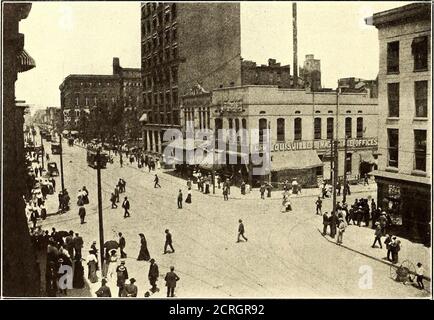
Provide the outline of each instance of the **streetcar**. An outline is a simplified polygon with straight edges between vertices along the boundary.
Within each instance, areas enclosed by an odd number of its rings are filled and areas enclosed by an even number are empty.
[[[87,160],[88,166],[89,166],[96,169],[97,167],[97,154],[98,154],[97,150],[93,149],[88,149],[87,152]],[[100,152],[100,168],[102,169],[106,168],[107,163],[109,159],[108,154],[104,152]]]

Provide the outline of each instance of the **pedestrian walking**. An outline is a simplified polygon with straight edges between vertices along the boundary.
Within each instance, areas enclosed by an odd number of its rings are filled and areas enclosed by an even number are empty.
[[[264,183],[262,183],[260,187],[260,195],[261,199],[265,199],[265,195],[264,197],[266,189],[266,188]]]
[[[82,190],[83,198],[83,203],[85,204],[89,204],[89,192],[86,187],[87,186],[83,186]]]
[[[401,244],[400,240],[397,240],[395,236],[391,245],[392,261],[394,264],[398,263],[399,257],[399,252],[401,248]]]
[[[369,179],[367,173],[365,173],[364,176],[364,180],[363,185],[366,186],[364,185],[369,185]]]
[[[110,288],[105,284],[107,284],[107,280],[106,279],[102,279],[101,284],[101,286],[95,293],[97,297],[112,297]]]
[[[111,250],[108,257],[106,258],[107,264],[106,270],[107,270],[105,274],[106,278],[112,279],[114,274],[116,273],[118,257],[116,253],[116,250]]]
[[[169,253],[174,253],[175,251],[172,245],[172,236],[168,229],[165,230],[166,238],[164,248],[164,254]],[[170,246],[171,252],[167,251],[168,246],[169,248]]]
[[[131,278],[129,284],[125,285],[123,295],[125,297],[137,297],[138,289],[136,285],[135,284],[136,281],[135,278]]]
[[[321,216],[322,212],[322,201],[320,197],[319,196],[315,203],[316,205],[316,214],[320,214]]]
[[[84,244],[83,240],[81,236],[79,236],[79,233],[75,233],[75,237],[73,238],[73,242],[75,253],[75,259],[81,259],[82,257],[82,249]]]
[[[119,245],[121,257],[121,259],[123,259],[127,258],[127,254],[124,251],[124,250],[126,246],[126,242],[125,238],[121,232],[118,233],[119,239]]]
[[[271,183],[267,183],[266,185],[267,195],[268,198],[271,198],[271,194],[272,190],[273,187],[272,187]]]
[[[182,191],[183,190],[179,189],[177,201],[178,209],[182,209],[183,196]]]
[[[111,193],[110,200],[111,204],[111,208],[114,209],[118,207],[116,203],[116,197],[114,193]]]
[[[386,233],[386,239],[384,241],[385,246],[386,244],[387,254],[386,259],[389,261],[391,261],[392,257],[391,258],[392,254],[391,245],[392,244],[394,240],[392,239],[395,238],[391,235],[387,235]]]
[[[85,207],[81,204],[79,207],[79,214],[78,212],[80,219],[80,224],[84,224],[85,222],[86,211]]]
[[[343,235],[345,231],[346,227],[346,226],[345,222],[343,218],[339,218],[338,223],[338,231],[337,244],[340,245],[343,243]]]
[[[160,184],[159,183],[159,178],[157,174],[155,174],[154,183],[154,188],[158,188],[157,187],[161,188]]]
[[[188,188],[187,195],[185,202],[190,204],[192,203],[192,199],[191,188],[192,187]]]
[[[91,249],[90,251],[89,249],[89,255],[87,256],[88,274],[88,278],[91,283],[94,283],[98,281],[97,273],[96,275],[98,261],[96,256]]]
[[[123,293],[125,286],[126,279],[128,279],[128,271],[126,267],[125,266],[125,261],[121,261],[121,264],[116,268],[117,280],[117,286],[119,289],[118,293],[118,297],[121,297]]]
[[[74,232],[71,230],[68,235],[68,236],[65,237],[65,247],[67,251],[70,258],[72,259],[74,256],[74,244],[73,240]]]
[[[119,187],[117,184],[114,190],[115,200],[117,204],[120,200],[119,201],[119,196],[120,192]]]
[[[337,232],[337,230],[338,222],[339,222],[337,217],[336,212],[333,211],[331,214],[330,221],[330,235],[333,239],[334,238]]]
[[[341,183],[339,179],[337,182],[336,188],[337,192],[338,197],[339,196],[341,195]]]
[[[382,248],[381,240],[382,232],[381,227],[379,222],[376,222],[375,225],[376,226],[375,233],[375,237],[374,241],[372,245],[372,248],[375,248],[376,243],[378,242],[381,250]]]
[[[166,284],[167,288],[167,297],[175,297],[175,290],[177,282],[178,281],[181,279],[176,275],[174,271],[175,269],[172,265],[170,268],[170,272],[167,273],[165,277]]]
[[[223,193],[224,201],[228,201],[228,188],[225,186],[223,186]]]
[[[330,217],[327,211],[325,211],[323,215],[323,235],[325,236],[327,233],[327,228],[330,224]]]
[[[417,284],[419,289],[423,290],[424,289],[423,278],[424,273],[424,269],[421,263],[419,262],[417,263],[416,272],[416,278]]]
[[[149,261],[150,259],[150,255],[147,246],[147,242],[145,237],[143,233],[140,233],[139,235],[141,239],[141,246],[139,254],[137,260],[140,261]]]
[[[122,207],[124,210],[124,218],[129,217],[130,217],[130,211],[129,213],[130,205],[129,201],[127,197],[125,197],[123,203],[122,202]]]
[[[244,236],[246,235],[244,235],[245,231],[244,225],[241,219],[239,219],[239,223],[238,232],[237,242],[241,242],[240,237],[242,237],[247,243],[248,239]]]
[[[150,291],[153,293],[157,292],[159,290],[156,283],[158,279],[159,275],[159,271],[157,263],[156,265],[154,258],[150,260],[150,265],[148,274],[148,278],[151,285],[151,287]]]

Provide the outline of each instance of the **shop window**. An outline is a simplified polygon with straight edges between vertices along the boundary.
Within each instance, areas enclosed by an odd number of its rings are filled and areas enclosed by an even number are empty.
[[[319,166],[317,167],[316,168],[316,176],[323,176],[323,166]],[[321,161],[322,163],[323,161],[324,156],[322,155],[318,155],[318,156]]]
[[[285,119],[283,118],[278,118],[277,121],[277,141],[282,142],[286,141],[285,140]]]
[[[345,118],[345,135],[347,138],[351,138],[352,136],[352,119],[348,117],[349,118]]]
[[[314,121],[314,139],[319,140],[321,139],[321,118],[315,118]]]
[[[399,71],[399,41],[394,41],[396,42],[391,42],[387,44],[387,73],[398,73]]]
[[[389,117],[399,117],[399,98],[400,98],[399,94],[399,90],[400,88],[399,83],[389,83],[387,88],[388,92],[387,91],[388,97],[388,113]]]
[[[363,138],[364,129],[363,124],[363,119],[362,117],[358,117],[357,120],[357,138]]]
[[[388,166],[390,167],[394,167],[398,168],[398,160],[399,151],[398,153],[399,139],[399,133],[398,129],[389,129],[387,130],[388,134]]]
[[[415,158],[415,163],[414,168],[415,170],[426,171],[426,154],[427,150],[426,145],[426,136],[427,138],[426,130],[414,130],[414,142],[415,148],[414,146]]]
[[[427,99],[428,93],[428,82],[426,81],[416,81],[415,84],[415,103],[416,117],[427,117],[427,107],[428,97]]]
[[[302,119],[300,118],[295,118],[294,121],[294,140],[299,141],[297,140],[302,140]]]
[[[334,127],[334,118],[327,118],[327,139],[333,139]]]
[[[414,60],[414,71],[423,71],[428,69],[428,37],[426,36],[421,36],[423,37],[418,37],[413,39],[412,46],[412,52]]]

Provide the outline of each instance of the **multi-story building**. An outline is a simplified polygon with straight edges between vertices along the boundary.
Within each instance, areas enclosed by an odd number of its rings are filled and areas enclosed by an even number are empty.
[[[30,235],[23,197],[26,193],[26,170],[23,133],[24,117],[27,107],[23,101],[17,101],[15,94],[15,83],[18,78],[18,73],[27,71],[35,67],[35,62],[24,49],[24,34],[19,32],[19,25],[21,20],[26,19],[30,12],[32,3],[2,3],[2,35],[3,39],[2,66],[2,129],[3,133],[2,140],[2,183],[2,296],[7,297],[19,297],[40,296],[40,270],[37,263],[36,254]]]
[[[162,153],[162,140],[165,130],[172,128],[181,128],[180,122],[179,97],[187,93],[193,86],[198,85],[209,91],[215,88],[241,84],[240,9],[239,3],[162,3],[150,2],[141,4],[141,20],[142,74],[144,113],[141,118],[143,122],[143,134],[144,148],[149,152]]]
[[[378,81],[379,85],[379,148],[381,155],[378,162],[378,170],[374,173],[378,187],[378,205],[390,214],[395,226],[394,232],[402,232],[415,239],[419,239],[430,244],[431,202],[432,121],[431,84],[431,3],[415,3],[394,9],[377,13],[366,21],[378,28],[379,49],[380,48]]]
[[[313,91],[317,91],[321,89],[321,65],[319,59],[315,59],[313,54],[309,54],[305,56],[304,64],[299,71],[300,77],[305,87],[309,88]]]
[[[119,62],[119,58],[113,58],[113,73],[110,75],[70,75],[66,77],[59,88],[61,92],[61,106],[63,114],[63,119],[66,130],[75,130],[81,133],[88,132],[92,126],[91,111],[97,107],[101,107],[107,111],[122,115],[122,123],[120,126],[124,129],[121,135],[128,134],[133,127],[138,129],[139,117],[141,114],[141,108],[142,102],[140,69],[136,68],[122,68]]]
[[[274,59],[269,58],[268,61],[268,65],[257,65],[255,61],[243,60],[241,64],[242,72],[242,85],[275,85],[282,88],[290,88],[292,85],[292,77],[290,74],[290,65],[285,65],[283,66]]]
[[[220,129],[247,130],[250,138],[237,139],[237,157],[247,159],[248,165],[243,166],[239,160],[237,165],[231,167],[232,172],[242,172],[243,178],[250,181],[254,184],[267,177],[252,175],[252,154],[261,153],[263,130],[271,129],[269,140],[271,147],[271,181],[276,184],[286,179],[298,178],[304,186],[317,186],[318,179],[329,180],[331,169],[330,161],[331,139],[339,139],[338,158],[338,174],[343,178],[345,165],[348,179],[354,180],[372,170],[376,162],[377,150],[377,99],[371,98],[368,93],[352,93],[316,92],[308,90],[284,89],[273,86],[242,86],[216,89],[209,93],[198,90],[182,98],[183,111],[182,116],[184,125],[193,120],[195,130],[210,129],[216,132]],[[251,140],[252,129],[259,129],[258,141]],[[345,137],[347,137],[347,154],[345,158],[344,145]],[[243,142],[247,142],[247,150],[242,148]]]

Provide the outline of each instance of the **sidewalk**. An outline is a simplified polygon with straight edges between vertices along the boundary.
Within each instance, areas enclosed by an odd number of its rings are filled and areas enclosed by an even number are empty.
[[[353,225],[349,225],[344,232],[342,248],[346,250],[350,250],[354,252],[371,258],[379,262],[398,268],[404,260],[408,260],[416,267],[417,262],[421,262],[425,271],[424,278],[427,281],[431,281],[431,267],[430,248],[424,246],[423,244],[415,243],[403,238],[398,238],[401,242],[401,249],[399,253],[399,259],[397,264],[393,264],[386,259],[387,253],[386,247],[384,244],[385,237],[381,238],[383,248],[381,250],[377,244],[375,249],[371,247],[374,240],[374,230],[367,227],[360,227]],[[327,235],[323,237],[330,242],[336,244],[337,235],[334,239]],[[322,230],[317,230],[322,233]],[[429,287],[427,284],[425,287]]]

